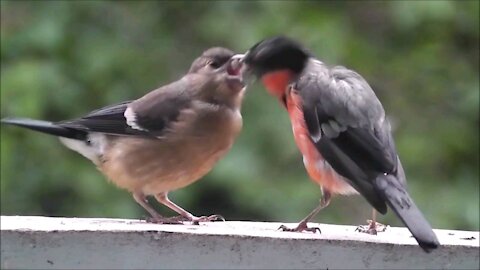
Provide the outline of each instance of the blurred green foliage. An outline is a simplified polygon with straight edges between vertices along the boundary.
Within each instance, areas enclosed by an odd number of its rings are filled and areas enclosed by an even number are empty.
[[[1,1],[1,115],[53,120],[73,118],[105,105],[139,97],[150,90],[179,78],[188,68],[191,61],[205,49],[212,46],[225,46],[242,53],[259,40],[277,34],[284,34],[298,39],[327,64],[349,66],[364,76],[376,91],[394,125],[397,145],[408,176],[410,192],[434,227],[441,228],[479,230],[479,1],[408,1],[352,2],[308,1],[282,2],[220,1],[216,2],[146,1]],[[243,106],[244,128],[232,150],[202,181],[170,194],[173,200],[197,215],[219,213],[229,219],[297,222],[316,206],[319,198],[319,188],[309,180],[294,142],[287,113],[256,83],[250,90]],[[147,216],[126,191],[120,190],[108,182],[87,160],[65,148],[53,137],[13,127],[1,127],[1,215],[35,215],[137,218]],[[362,197],[335,197],[332,204],[317,217],[316,221],[327,223],[361,224],[369,217],[370,209]],[[401,223],[390,213],[380,221],[395,225]],[[162,214],[173,215],[171,211],[157,205]]]

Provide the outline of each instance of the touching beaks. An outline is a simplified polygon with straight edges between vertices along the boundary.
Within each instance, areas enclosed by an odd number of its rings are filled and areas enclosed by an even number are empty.
[[[243,61],[244,55],[238,54],[233,56],[229,59],[229,60],[226,65],[226,71],[228,75],[227,80],[231,87],[236,89],[240,88],[244,88],[245,84],[244,85],[243,68],[244,68]]]
[[[237,54],[233,56],[232,56],[229,61],[230,61],[227,71],[230,75],[242,75],[243,64],[243,60],[245,55],[241,54]]]
[[[231,60],[236,60],[240,62],[243,62],[243,60],[245,56],[245,54],[237,54],[233,56],[232,55]]]
[[[230,58],[229,70],[229,74],[232,75],[234,74],[241,77],[243,82],[245,83],[249,83],[253,82],[254,76],[251,76],[251,71],[248,66],[248,65],[244,63],[244,61],[246,54],[236,54]]]

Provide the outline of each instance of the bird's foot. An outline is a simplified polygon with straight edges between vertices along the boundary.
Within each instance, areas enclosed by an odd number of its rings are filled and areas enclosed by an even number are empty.
[[[169,217],[155,216],[157,217],[147,217],[146,220],[147,223],[164,224],[183,224],[182,220],[183,221],[188,221],[188,219],[180,215],[179,216]]]
[[[367,220],[368,225],[361,225],[357,227],[355,231],[363,233],[365,233],[373,235],[377,235],[378,232],[383,232],[387,230],[388,225],[385,225],[372,220]]]
[[[224,217],[220,215],[215,214],[213,215],[207,216],[193,217],[191,220],[192,224],[197,225],[199,225],[199,222],[210,222],[221,221],[225,221]]]
[[[307,223],[304,223],[302,222],[298,224],[297,227],[293,228],[289,228],[284,225],[282,225],[276,230],[279,230],[291,232],[299,232],[308,231],[314,233],[318,232],[321,233],[321,231],[319,227],[308,227]]]

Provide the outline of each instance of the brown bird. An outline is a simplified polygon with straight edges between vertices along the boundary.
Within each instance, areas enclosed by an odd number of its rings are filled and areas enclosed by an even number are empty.
[[[150,92],[139,99],[108,106],[92,112],[83,117],[67,121],[53,122],[16,118],[7,118],[2,120],[3,124],[15,125],[58,136],[63,144],[91,160],[107,178],[118,186],[131,192],[136,202],[151,214],[151,222],[164,223],[178,223],[184,219],[195,223],[219,219],[219,215],[196,217],[168,199],[168,192],[190,185],[201,178],[211,170],[218,160],[228,152],[242,128],[242,117],[240,111],[245,88],[237,70],[232,67],[231,58],[234,54],[230,49],[215,47],[207,50],[193,62],[188,73],[180,79]],[[180,217],[168,218],[162,216],[149,205],[146,197],[152,195],[157,201],[178,213]]]

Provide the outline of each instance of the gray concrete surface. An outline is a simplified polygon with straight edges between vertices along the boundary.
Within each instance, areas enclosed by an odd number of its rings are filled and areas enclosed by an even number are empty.
[[[276,231],[281,223],[245,222],[231,221],[225,222],[203,223],[199,225],[170,225],[148,224],[141,220],[61,218],[21,216],[1,216],[1,269],[23,268],[34,269],[103,269],[255,269],[479,269],[479,231],[471,231],[435,230],[443,246],[429,254],[424,253],[416,244],[407,229],[389,227],[386,231],[375,236],[356,232],[354,226],[347,226],[323,224],[310,224],[321,228],[322,234],[284,232]]]

